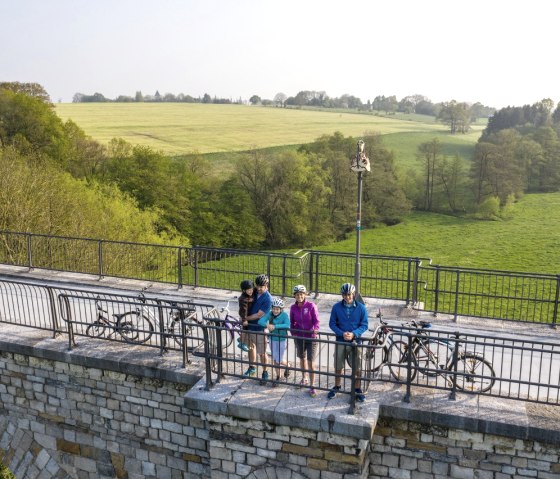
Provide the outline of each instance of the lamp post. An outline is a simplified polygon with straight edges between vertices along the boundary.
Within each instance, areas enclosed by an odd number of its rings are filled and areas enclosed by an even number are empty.
[[[365,144],[363,140],[359,140],[357,143],[357,151],[355,156],[351,160],[351,171],[357,172],[358,184],[357,210],[356,229],[356,246],[355,269],[354,282],[356,289],[356,299],[361,302],[364,303],[360,293],[360,278],[361,274],[360,253],[360,235],[362,226],[361,223],[361,205],[362,193],[363,173],[366,171],[370,171],[370,162],[364,151]]]

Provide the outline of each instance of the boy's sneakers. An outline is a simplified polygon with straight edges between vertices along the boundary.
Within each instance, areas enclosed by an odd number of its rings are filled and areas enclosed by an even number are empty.
[[[264,371],[262,374],[260,384],[262,385],[266,384],[266,383],[269,379],[269,375],[268,371]]]
[[[335,397],[336,395],[340,390],[340,386],[334,386],[329,392],[327,396],[328,399],[331,399]]]
[[[365,400],[365,396],[363,392],[360,388],[356,388],[355,391],[355,396],[357,401],[360,402],[364,402]]]
[[[247,345],[241,341],[241,338],[238,338],[237,341],[237,345],[242,351],[247,352],[249,351],[249,349]]]
[[[252,367],[249,367],[245,373],[242,375],[245,377],[252,377],[256,376],[256,368]]]

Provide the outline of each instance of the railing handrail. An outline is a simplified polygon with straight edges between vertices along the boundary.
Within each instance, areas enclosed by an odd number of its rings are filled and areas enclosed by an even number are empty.
[[[185,285],[238,291],[240,281],[264,273],[270,276],[271,293],[288,297],[294,284],[306,284],[313,294],[338,294],[340,284],[354,279],[355,254],[311,249],[301,249],[293,253],[285,253],[199,246],[190,247],[17,232],[2,230],[3,240],[0,244],[0,263],[59,271],[67,271],[107,276],[121,277],[177,284],[180,289]],[[560,275],[440,265],[432,264],[431,258],[381,255],[364,253],[360,256],[362,261],[360,291],[362,297],[404,300],[406,305],[438,314],[452,314],[455,319],[459,316],[487,318],[547,324],[555,328],[560,312]]]
[[[151,308],[154,328],[148,333],[155,338],[149,343],[124,337],[117,339],[125,344],[156,349],[162,354],[171,349],[182,351],[184,368],[191,350],[198,349],[197,355],[204,359],[208,386],[214,383],[213,375],[231,375],[240,377],[239,373],[228,372],[228,365],[247,361],[244,355],[239,356],[235,343],[229,343],[236,353],[230,355],[221,343],[222,332],[231,333],[221,322],[218,309],[210,302],[177,299],[165,296],[149,295],[145,302],[138,300],[138,293],[70,288],[44,283],[0,279],[0,292],[4,297],[0,305],[10,311],[11,315],[1,314],[0,321],[37,329],[51,330],[56,323],[38,324],[34,315],[42,303],[46,321],[52,319],[47,315],[58,307],[69,316],[60,315],[68,322],[68,327],[55,330],[59,334],[68,334],[69,348],[75,347],[74,338],[88,336],[86,328],[96,321],[94,302],[101,301],[118,306],[116,317],[123,317],[135,308]],[[453,368],[442,369],[438,364],[422,366],[408,358],[408,362],[394,363],[407,370],[407,379],[392,381],[407,385],[407,397],[413,387],[427,387],[451,391],[450,399],[454,399],[457,381],[469,375],[487,377],[488,373],[469,373],[457,367],[459,347],[465,354],[488,359],[494,368],[492,377],[496,386],[494,390],[473,392],[477,394],[560,405],[560,382],[556,371],[560,362],[560,343],[548,340],[499,334],[454,331],[434,328],[424,329],[405,323],[399,325],[391,323],[387,325],[393,336],[407,339],[410,346],[417,336],[437,344],[453,344]],[[337,376],[352,385],[358,379],[368,384],[379,378],[363,374],[367,368],[362,367],[362,376],[358,376],[354,356],[351,367],[340,376],[329,369],[332,356],[330,349],[325,356],[328,362],[325,371],[320,368],[315,373],[324,378],[323,391]],[[190,326],[188,334],[184,328],[169,330],[165,322],[169,316],[160,314],[164,310],[183,309],[179,304],[201,308],[196,312],[201,316],[185,318]],[[333,349],[337,343],[332,332],[320,331],[318,338],[305,338]],[[363,342],[351,344],[353,351],[383,349],[389,344],[368,343],[369,336],[363,336]],[[349,387],[352,408],[356,396],[353,387]],[[362,354],[362,361],[371,360],[372,355]],[[19,291],[8,290],[9,286],[18,285]],[[303,370],[292,364],[294,374]],[[148,331],[137,328],[138,335]],[[115,340],[101,336],[100,340]],[[513,364],[515,354],[519,363]],[[287,339],[298,338],[290,334]],[[174,340],[181,346],[170,344]],[[212,336],[216,341],[209,345]],[[542,366],[546,360],[550,366]],[[38,291],[47,290],[49,295]],[[420,381],[420,374],[426,375]],[[435,381],[427,381],[431,376]]]

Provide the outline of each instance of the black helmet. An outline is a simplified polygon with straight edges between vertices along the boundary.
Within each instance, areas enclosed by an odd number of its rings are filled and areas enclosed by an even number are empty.
[[[269,279],[267,275],[263,274],[259,275],[255,278],[255,284],[258,286],[264,286],[269,284]]]
[[[243,291],[248,289],[252,289],[254,288],[254,284],[252,280],[243,280],[240,285],[241,290]]]

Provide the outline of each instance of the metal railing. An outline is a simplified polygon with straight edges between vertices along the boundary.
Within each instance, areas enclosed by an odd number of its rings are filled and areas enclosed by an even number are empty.
[[[273,295],[290,296],[293,285],[304,283],[312,293],[338,294],[341,282],[353,281],[355,268],[353,254],[327,252],[314,250],[300,251],[294,254],[201,247],[168,246],[0,231],[0,263],[17,266],[109,276],[176,284],[180,288],[184,286],[237,290],[242,280],[264,273],[270,277],[270,288]],[[360,292],[363,297],[393,299],[405,302],[408,306],[443,314],[519,321],[545,324],[557,327],[560,298],[560,275],[515,272],[431,265],[431,259],[362,254]]]
[[[309,371],[303,369],[297,355],[293,336],[287,338],[285,360],[282,364],[271,365],[267,359],[269,376],[264,383],[318,390],[325,393],[332,388],[337,377],[341,382],[341,392],[350,396],[350,411],[354,410],[356,398],[355,386],[360,385],[365,392],[377,381],[398,383],[407,386],[403,400],[408,400],[413,390],[417,387],[448,390],[452,400],[460,393],[476,394],[556,405],[560,405],[560,343],[552,341],[543,341],[517,336],[466,333],[422,328],[415,324],[394,324],[383,342],[378,341],[378,328],[367,332],[360,343],[352,343],[344,371],[338,375],[332,363],[337,341],[332,333],[320,331],[317,337],[309,340],[316,343],[318,351],[313,364],[314,380],[311,384]],[[212,304],[166,297],[147,296],[144,291],[134,295],[97,290],[84,290],[54,286],[44,283],[0,279],[0,322],[67,335],[69,349],[78,346],[83,339],[120,342],[125,347],[147,348],[161,355],[170,352],[181,352],[183,368],[195,357],[203,363],[208,388],[226,376],[244,378],[250,363],[247,354],[240,349],[237,340],[239,332],[225,326],[223,315]],[[258,359],[254,379],[261,382],[265,364]],[[421,340],[424,350],[416,348]],[[431,351],[429,357],[421,352]],[[391,354],[395,349],[402,354]],[[414,351],[413,355],[402,352]],[[477,387],[481,383],[487,387]]]

